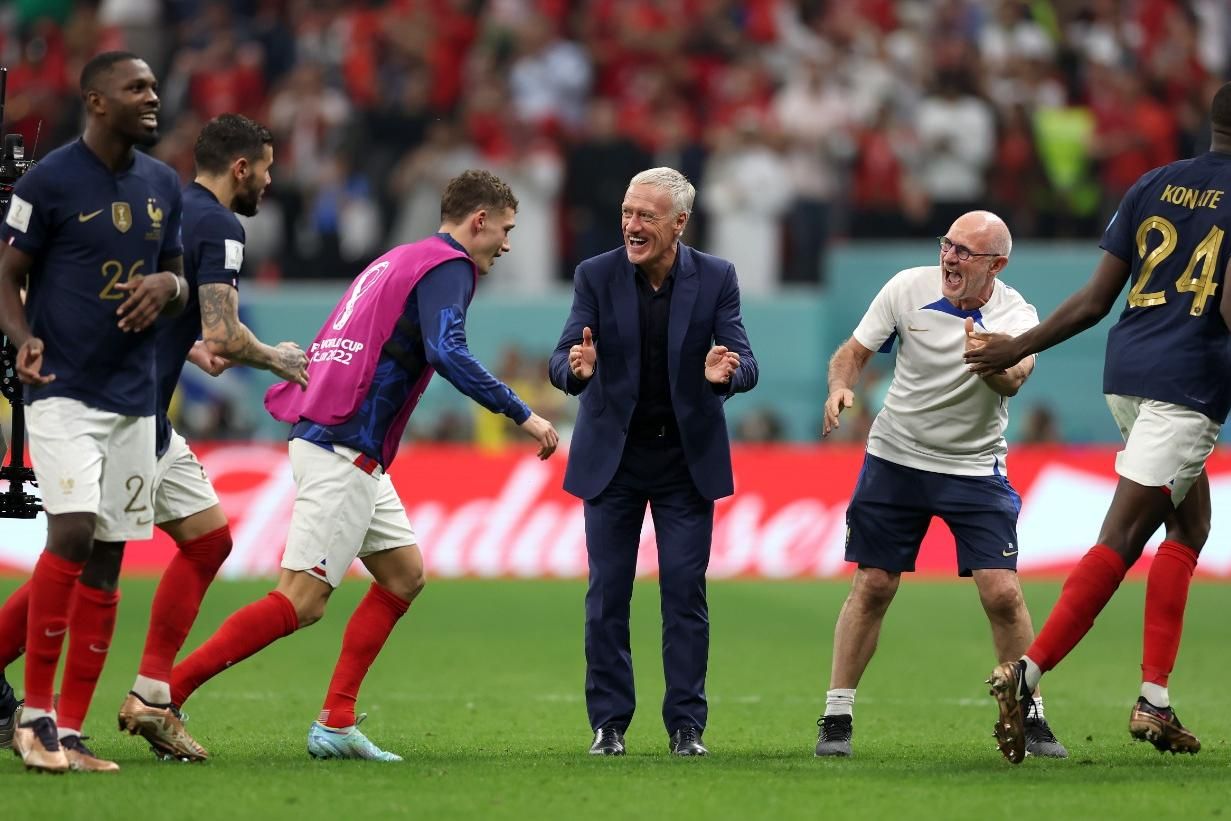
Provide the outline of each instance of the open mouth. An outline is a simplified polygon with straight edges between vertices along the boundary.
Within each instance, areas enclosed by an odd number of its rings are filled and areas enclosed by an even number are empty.
[[[140,120],[142,124],[149,128],[158,128],[158,120],[157,111],[150,111],[142,114]]]
[[[627,244],[632,248],[639,248],[643,247],[648,243],[648,239],[641,237],[637,237],[629,236],[627,239]]]
[[[947,270],[945,273],[945,284],[952,288],[957,288],[962,284],[963,278],[961,274],[952,270]]]

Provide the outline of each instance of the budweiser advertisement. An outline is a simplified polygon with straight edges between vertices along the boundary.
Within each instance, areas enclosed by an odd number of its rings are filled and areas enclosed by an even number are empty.
[[[467,447],[405,447],[390,472],[417,533],[431,577],[585,577],[586,557],[581,502],[562,491],[564,454],[540,463],[527,447],[494,454]],[[863,459],[862,449],[821,446],[738,447],[735,452],[736,494],[717,503],[710,578],[808,578],[841,576],[852,569],[844,560],[845,508]],[[1010,456],[1009,478],[1023,499],[1019,527],[1019,569],[1028,574],[1061,575],[1094,543],[1114,488],[1114,447],[1017,448]],[[278,570],[295,494],[284,443],[202,444],[195,448],[216,487],[234,533],[234,551],[222,570],[227,577],[272,576]],[[1215,522],[1197,570],[1206,577],[1231,579],[1231,452],[1219,451],[1208,464]],[[0,526],[0,572],[27,573],[32,567],[46,539],[42,516],[34,520],[5,520]],[[922,546],[917,572],[941,577],[956,574],[952,537],[942,523],[935,520]],[[158,574],[170,557],[175,545],[158,531],[153,540],[128,544],[124,567],[129,574]],[[653,520],[648,515],[642,533],[638,572],[650,576],[657,570]],[[1142,573],[1162,535],[1160,531],[1133,572]]]

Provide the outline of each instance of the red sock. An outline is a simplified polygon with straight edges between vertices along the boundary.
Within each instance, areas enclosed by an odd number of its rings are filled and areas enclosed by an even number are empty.
[[[1102,544],[1093,547],[1086,553],[1064,583],[1060,597],[1050,614],[1043,628],[1025,654],[1045,672],[1054,668],[1084,637],[1123,579],[1128,569],[1119,554]]]
[[[139,671],[140,675],[156,681],[169,682],[175,659],[195,621],[207,589],[230,552],[233,543],[229,526],[224,527],[178,545],[178,550],[163,574],[152,603],[150,623]]]
[[[345,630],[341,653],[333,674],[319,718],[320,723],[333,728],[349,727],[355,723],[355,706],[360,687],[370,667],[399,619],[405,614],[411,604],[373,582],[369,590],[352,615]]]
[[[173,704],[182,705],[191,694],[205,682],[223,670],[247,658],[277,640],[294,632],[298,626],[298,618],[293,604],[281,593],[273,591],[263,598],[244,607],[232,614],[206,642],[173,668],[170,681]]]
[[[73,562],[44,550],[37,562],[30,581],[30,598],[26,639],[25,702],[30,707],[49,712],[53,710],[54,679],[69,621],[68,616],[75,584],[84,566],[84,562]]]
[[[57,712],[58,726],[81,730],[100,675],[104,666],[114,631],[120,595],[118,591],[105,591],[77,582],[69,615],[69,643]]]
[[[31,582],[27,581],[13,592],[0,608],[0,670],[6,668],[15,661],[24,653],[27,629]]]
[[[1150,568],[1147,581],[1144,620],[1143,661],[1142,665],[1143,681],[1166,687],[1170,673],[1174,668],[1182,633],[1184,613],[1192,577],[1199,555],[1189,547],[1173,541],[1164,541],[1160,546]]]

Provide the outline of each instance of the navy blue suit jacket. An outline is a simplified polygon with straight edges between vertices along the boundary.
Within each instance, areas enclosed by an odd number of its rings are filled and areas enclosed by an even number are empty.
[[[640,320],[634,268],[622,247],[581,262],[575,273],[573,306],[550,362],[550,377],[553,385],[580,398],[580,408],[572,437],[564,483],[565,491],[584,499],[593,499],[607,487],[619,466],[640,385]],[[711,501],[734,493],[730,449],[723,404],[730,395],[752,389],[758,381],[758,367],[742,323],[737,279],[733,264],[678,243],[679,262],[669,308],[668,331],[668,364],[670,395],[690,473],[700,494]],[[741,363],[727,385],[714,385],[703,377],[706,353],[716,343],[740,354]],[[581,342],[583,327],[590,327],[597,353],[596,373],[583,382],[573,377],[568,362],[570,347]]]

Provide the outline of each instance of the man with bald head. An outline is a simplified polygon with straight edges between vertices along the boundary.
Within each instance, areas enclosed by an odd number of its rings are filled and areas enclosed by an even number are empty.
[[[1008,397],[1015,395],[1035,367],[1033,356],[1002,372],[981,377],[967,371],[963,351],[975,344],[974,328],[1017,334],[1038,324],[1035,309],[997,277],[1008,263],[1012,242],[1008,228],[998,215],[974,210],[959,217],[939,243],[939,264],[902,270],[883,286],[849,340],[840,346],[830,361],[823,433],[827,435],[839,426],[839,414],[854,403],[853,389],[873,353],[890,351],[896,338],[900,346],[888,395],[869,432],[865,461],[847,511],[846,560],[857,564],[850,593],[839,614],[835,631],[831,679],[815,751],[817,756],[850,756],[855,690],[874,652],[883,620],[904,573],[913,571],[922,540],[934,515],[945,521],[956,540],[959,575],[973,577],[991,627],[997,658],[1014,659],[1033,639],[1033,629],[1016,572],[1019,547],[1015,528],[1021,501],[1007,480],[1005,431]],[[1036,697],[1026,725],[1030,753],[1051,757],[1068,756],[1044,718],[1041,698]]]

